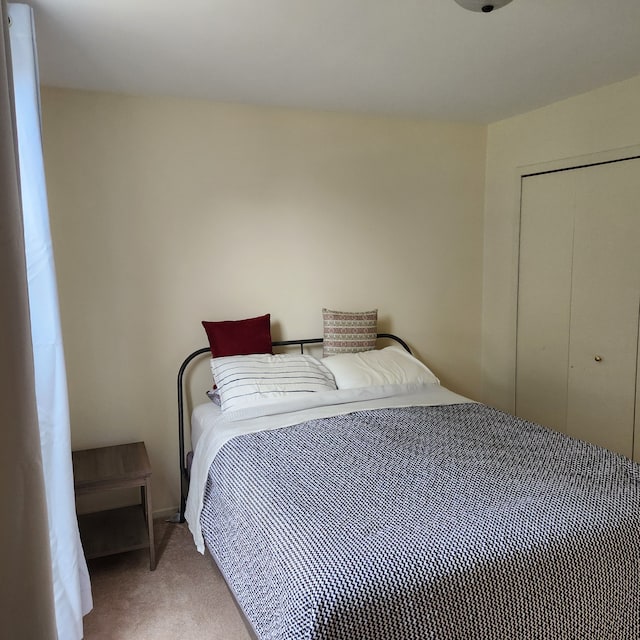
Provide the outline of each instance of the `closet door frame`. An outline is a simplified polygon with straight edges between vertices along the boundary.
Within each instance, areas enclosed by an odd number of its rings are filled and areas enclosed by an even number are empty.
[[[513,337],[511,366],[512,370],[512,405],[514,413],[516,405],[517,375],[518,304],[519,290],[520,246],[522,190],[523,179],[530,176],[579,168],[640,158],[640,144],[578,156],[569,157],[535,164],[523,165],[516,167],[514,178],[517,182],[517,187],[515,191],[517,198],[513,208],[515,218],[513,248],[513,257],[512,316]],[[640,348],[637,355],[636,402],[633,447],[633,459],[640,462]]]

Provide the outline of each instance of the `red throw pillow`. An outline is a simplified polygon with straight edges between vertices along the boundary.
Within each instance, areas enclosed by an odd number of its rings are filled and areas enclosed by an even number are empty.
[[[262,316],[242,320],[210,322],[202,321],[203,326],[207,334],[210,346],[212,357],[272,353],[272,343],[270,329],[270,313]]]

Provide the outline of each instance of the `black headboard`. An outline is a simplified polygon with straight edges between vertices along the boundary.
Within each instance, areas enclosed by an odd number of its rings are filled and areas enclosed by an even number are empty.
[[[179,521],[183,523],[189,482],[189,471],[185,454],[184,431],[184,374],[189,364],[198,357],[206,353],[210,353],[210,347],[206,346],[195,350],[186,357],[180,366],[177,378],[178,408],[178,426],[180,463],[181,497]],[[318,345],[323,343],[323,338],[312,338],[308,339],[272,341],[272,347],[289,347],[296,346],[300,347],[300,353],[304,353],[305,347],[309,345]],[[377,339],[388,339],[399,343],[407,352],[411,353],[409,346],[399,337],[389,333],[377,333]]]

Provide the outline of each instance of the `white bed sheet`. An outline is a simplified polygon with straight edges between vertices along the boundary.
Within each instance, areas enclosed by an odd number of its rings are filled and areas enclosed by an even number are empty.
[[[202,436],[215,423],[222,413],[220,406],[210,402],[196,406],[192,414],[191,421],[191,450],[195,451]]]
[[[219,407],[210,402],[197,406],[192,414],[192,444],[194,452],[185,516],[198,550],[204,554],[204,541],[200,525],[200,516],[209,469],[216,455],[225,443],[237,435],[280,428],[319,418],[345,414],[362,410],[397,407],[445,405],[474,402],[437,384],[407,384],[332,391],[310,394],[306,397],[272,403],[267,406],[223,413]]]

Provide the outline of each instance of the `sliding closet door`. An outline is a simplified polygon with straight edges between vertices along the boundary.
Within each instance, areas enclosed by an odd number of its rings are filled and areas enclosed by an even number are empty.
[[[571,310],[567,412],[567,433],[632,457],[636,386],[638,323],[640,304],[640,159],[585,168],[576,172],[576,195]]]
[[[516,415],[564,432],[566,426],[567,394],[573,231],[573,216],[566,214],[574,209],[573,175],[564,173],[552,173],[524,178],[522,183],[517,348]]]
[[[638,361],[638,327],[640,303],[640,159],[525,177],[522,186],[516,396],[516,414],[632,457],[633,453]]]

